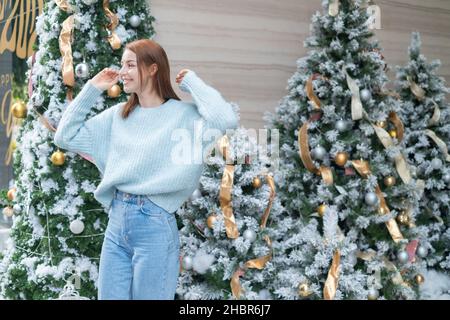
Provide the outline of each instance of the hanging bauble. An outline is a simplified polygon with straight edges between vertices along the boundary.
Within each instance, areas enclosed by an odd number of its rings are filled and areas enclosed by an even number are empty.
[[[64,164],[65,160],[65,154],[62,152],[58,150],[59,151],[54,152],[51,157],[51,161],[54,165],[58,166],[62,166]]]
[[[194,191],[189,198],[189,199],[191,202],[196,200],[203,197],[202,196],[202,195],[199,189],[195,189]]]
[[[394,129],[390,130],[389,129],[389,134],[391,137],[392,138],[397,138],[397,131]]]
[[[119,85],[116,84],[107,90],[108,97],[114,98],[118,97],[121,93],[121,89]]]
[[[408,225],[410,221],[410,218],[407,212],[403,210],[397,215],[396,219],[397,221],[397,222],[403,225]]]
[[[409,255],[408,255],[407,251],[401,250],[403,251],[399,251],[397,255],[397,259],[398,259],[400,263],[407,263],[409,259]]]
[[[335,163],[340,166],[344,166],[347,162],[349,156],[348,155],[346,152],[338,152],[335,157]]]
[[[347,122],[343,120],[338,120],[335,124],[335,129],[338,131],[342,133],[343,132],[347,131],[349,126]]]
[[[442,178],[445,183],[450,183],[450,174],[445,174]]]
[[[3,207],[2,213],[3,211],[3,215],[6,217],[10,217],[13,216],[14,212],[13,208],[8,206],[4,208]]]
[[[27,108],[24,102],[22,101],[17,101],[11,106],[13,116],[17,118],[26,118],[27,114]]]
[[[85,3],[87,5],[91,5],[97,2],[99,0],[82,0],[84,4]]]
[[[388,187],[389,187],[393,186],[396,182],[396,181],[395,177],[391,176],[386,176],[384,179],[384,184]]]
[[[129,18],[129,22],[130,24],[133,28],[137,28],[141,23],[141,18],[137,15],[133,15]]]
[[[419,246],[417,249],[416,253],[419,257],[424,258],[427,256],[428,252],[427,248],[423,246]]]
[[[378,197],[376,193],[372,192],[367,192],[365,196],[365,203],[370,206],[374,206],[378,204]]]
[[[378,121],[377,123],[376,121],[376,126],[380,127],[381,128],[386,128],[387,124],[387,122],[385,121]]]
[[[317,208],[317,212],[321,218],[322,217],[323,217],[327,208],[328,207],[324,204],[322,204]]]
[[[298,292],[299,296],[304,297],[306,297],[312,294],[312,293],[308,284],[306,283],[301,283],[298,288]]]
[[[253,177],[252,185],[255,189],[256,187],[256,189],[261,187],[262,186],[262,182],[260,178],[259,177],[255,177],[254,179]]]
[[[75,67],[75,73],[77,77],[81,79],[87,79],[85,78],[89,77],[89,66],[85,63],[84,62],[79,64]]]
[[[79,234],[83,232],[84,230],[84,223],[80,220],[76,219],[78,220],[73,220],[70,224],[70,231],[75,234]]]
[[[244,239],[249,240],[247,241],[253,242],[255,241],[257,236],[255,231],[248,229],[244,231],[243,235]]]
[[[378,290],[374,288],[370,288],[368,291],[367,298],[369,300],[377,300],[379,296],[379,294]]]
[[[184,270],[191,270],[193,265],[193,261],[192,257],[188,256],[184,256],[186,257],[183,257],[182,262],[182,266]]]
[[[420,274],[417,274],[414,279],[415,279],[415,280],[418,285],[421,285],[425,280],[424,276]]]
[[[14,186],[13,188],[9,189],[7,193],[7,196],[8,200],[12,201],[13,199],[14,201],[16,189]]]
[[[362,101],[366,102],[371,100],[372,98],[371,92],[367,89],[362,89],[360,92],[360,97]]]
[[[214,225],[217,220],[217,216],[218,215],[213,214],[209,215],[206,222],[208,227],[208,228],[213,229]]]
[[[326,149],[321,146],[319,146],[314,149],[312,154],[314,158],[314,159],[318,160],[322,160],[324,159],[327,152],[326,153]]]
[[[442,161],[440,159],[436,158],[434,158],[431,162],[431,167],[435,170],[437,170],[441,168],[442,166]]]
[[[18,147],[17,146],[16,140],[12,140],[11,145],[11,149],[14,150]]]

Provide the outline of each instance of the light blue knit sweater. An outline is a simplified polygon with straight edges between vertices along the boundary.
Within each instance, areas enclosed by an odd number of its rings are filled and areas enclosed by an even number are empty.
[[[204,165],[200,151],[211,146],[228,129],[235,129],[238,125],[238,120],[230,104],[225,101],[219,92],[204,83],[193,71],[188,71],[180,85],[180,89],[193,95],[194,104],[171,99],[159,106],[151,108],[144,108],[138,105],[125,120],[120,114],[125,103],[117,104],[85,121],[86,117],[102,92],[88,81],[78,95],[68,106],[61,119],[54,137],[54,142],[58,147],[74,152],[84,153],[91,156],[103,178],[93,195],[108,211],[116,189],[133,194],[146,195],[155,203],[169,212],[175,212],[189,197],[197,187]],[[206,139],[208,134],[205,129],[209,129],[210,139]],[[200,137],[203,132],[205,139]]]

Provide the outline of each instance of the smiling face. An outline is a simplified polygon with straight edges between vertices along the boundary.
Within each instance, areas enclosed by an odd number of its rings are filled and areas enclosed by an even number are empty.
[[[121,63],[122,67],[119,73],[120,77],[123,81],[123,88],[126,93],[139,93],[147,89],[152,87],[152,77],[154,73],[152,70],[157,65],[153,65],[151,69],[147,72],[139,68],[137,61],[137,56],[133,51],[129,50],[125,50],[123,54]],[[140,72],[143,72],[142,77],[140,77]],[[141,79],[142,78],[143,82],[141,85]]]

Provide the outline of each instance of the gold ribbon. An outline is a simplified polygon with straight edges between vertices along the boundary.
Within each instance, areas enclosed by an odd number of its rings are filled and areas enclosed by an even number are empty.
[[[428,125],[430,126],[434,126],[438,124],[440,119],[441,114],[440,109],[436,102],[433,99],[432,102],[434,105],[435,106],[433,115],[431,119],[429,121]]]
[[[339,248],[338,250],[337,248],[333,256],[332,263],[328,272],[328,275],[325,283],[323,292],[325,301],[326,300],[333,300],[335,296],[339,279],[340,254]]]
[[[260,226],[261,229],[264,229],[266,226],[267,221],[272,207],[273,201],[275,197],[276,193],[275,192],[275,184],[272,176],[268,174],[267,173],[266,178],[267,182],[270,188],[270,192],[269,201],[268,205],[264,212]]]
[[[418,100],[423,100],[424,98],[426,93],[424,89],[423,89],[414,82],[410,76],[407,76],[407,80],[409,83],[411,92],[415,95]]]
[[[410,171],[409,170],[408,165],[402,153],[400,153],[394,158],[397,171],[402,180],[405,184],[409,184],[412,180]],[[393,141],[389,134],[382,128],[372,124],[372,126],[381,142],[386,149],[394,145]]]
[[[399,142],[403,140],[404,134],[404,126],[401,120],[398,116],[394,111],[391,111],[389,114],[389,118],[388,116],[389,121],[393,123],[396,129],[397,137],[397,139]]]
[[[74,15],[72,14],[62,23],[62,27],[59,38],[59,45],[62,58],[62,76],[64,84],[69,87],[67,93],[67,98],[70,102],[73,98],[72,93],[72,87],[74,86],[75,82],[73,63],[72,50],[71,44],[72,40],[74,24]],[[65,12],[69,13],[73,12],[73,8],[70,5],[67,0],[56,0],[55,2],[60,9]]]
[[[234,165],[226,165],[224,169],[222,180],[221,182],[219,198],[221,208],[224,216],[224,220],[226,232],[228,237],[232,239],[238,238],[239,232],[236,225],[235,218],[233,212],[231,194],[233,185],[234,171]]]
[[[359,120],[363,118],[363,108],[362,103],[360,97],[360,90],[356,82],[348,73],[344,65],[343,69],[343,73],[344,72],[346,76],[347,84],[352,94],[351,108],[352,118],[354,120]]]
[[[327,167],[322,165],[319,169],[315,167],[314,163],[313,163],[309,149],[308,134],[307,129],[308,131],[308,122],[305,122],[300,129],[298,135],[299,152],[302,162],[307,170],[318,175],[321,175],[326,185],[333,185],[333,177],[331,169]]]
[[[426,135],[432,139],[436,144],[445,157],[445,161],[450,162],[450,156],[448,153],[448,149],[444,141],[441,140],[432,130],[426,129],[425,131],[425,135]]]
[[[402,235],[397,223],[394,219],[389,219],[385,224],[393,240],[397,243],[403,239],[403,235]],[[366,180],[371,173],[370,167],[368,161],[360,160],[353,160],[352,164],[359,174]],[[382,214],[386,214],[390,213],[390,210],[386,203],[385,199],[379,186],[377,182],[375,192],[379,200],[379,212]]]
[[[229,140],[227,135],[225,135],[218,139],[217,143],[219,150],[219,151],[224,157],[226,163],[228,164],[232,163],[230,162],[231,158],[229,150]]]
[[[121,48],[121,41],[114,30],[118,26],[119,22],[119,20],[117,16],[109,9],[109,0],[103,0],[103,9],[107,17],[109,18],[110,22],[107,26],[106,28],[107,28],[109,32],[108,41],[113,49],[116,50]]]
[[[339,0],[329,0],[329,15],[334,17],[338,15],[339,11]]]
[[[321,107],[321,102],[319,98],[315,94],[313,88],[313,79],[314,81],[317,77],[317,74],[312,74],[307,81],[306,86],[306,90],[307,96],[312,103],[315,109],[320,109]]]
[[[230,284],[234,298],[239,299],[243,291],[242,287],[241,287],[239,278],[244,275],[247,269],[255,269],[262,270],[265,266],[272,258],[272,243],[269,237],[265,235],[264,239],[270,249],[270,254],[254,259],[250,260],[245,263],[244,268],[238,268],[233,274],[231,279]]]

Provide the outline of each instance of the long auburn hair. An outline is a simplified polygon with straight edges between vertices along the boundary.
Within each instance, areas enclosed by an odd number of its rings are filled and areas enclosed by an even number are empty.
[[[125,48],[135,53],[136,54],[139,77],[141,86],[144,84],[144,77],[149,76],[147,71],[152,64],[157,63],[158,69],[153,78],[153,86],[156,90],[158,95],[166,101],[172,98],[172,99],[181,100],[174,91],[170,82],[170,68],[168,59],[165,51],[159,44],[152,40],[148,39],[140,39],[127,44]],[[127,118],[129,115],[136,107],[139,103],[139,99],[136,93],[132,93],[123,108],[122,115],[123,118]]]

